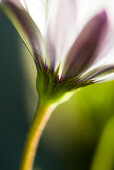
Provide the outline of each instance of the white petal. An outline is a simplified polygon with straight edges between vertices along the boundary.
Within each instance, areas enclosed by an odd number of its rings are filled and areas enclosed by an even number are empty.
[[[26,9],[34,21],[38,27],[42,34],[43,35],[45,34],[46,30],[46,11],[45,6],[46,8],[45,0],[20,0],[25,9]]]
[[[105,82],[109,81],[114,80],[114,73],[111,73],[111,74],[100,77],[95,80],[98,82]]]
[[[55,67],[57,68],[57,67],[62,59],[63,61],[63,57],[68,51],[68,50],[71,46],[75,38],[76,31],[77,27],[76,20],[76,0],[52,0],[51,2],[50,9],[48,27],[48,41],[50,52],[50,53],[52,60],[52,66],[54,63],[56,57],[56,63]]]
[[[48,59],[46,39],[47,27],[47,15],[48,1],[50,0],[20,0],[22,4],[26,10],[32,18],[35,23],[39,29],[41,33],[43,38],[42,51],[42,57],[44,61],[44,62],[49,63]]]
[[[108,32],[107,37],[103,45],[100,53],[99,56],[95,62],[86,72],[86,73],[97,67],[100,67],[104,65],[114,64],[114,1],[112,0],[97,0],[93,1],[89,0],[77,0],[77,7],[78,13],[77,11],[78,32],[80,32],[83,28],[85,24],[88,20],[97,13],[104,9],[107,13],[109,21],[109,28]]]
[[[110,46],[109,44],[109,47],[106,48],[104,45],[104,49],[101,54],[102,55],[101,59],[99,58],[97,59],[95,63],[92,63],[94,64],[90,67],[88,68],[90,69],[86,70],[86,73],[85,71],[84,75],[90,71],[98,67],[101,67],[107,65],[114,65],[114,42],[113,45]],[[106,53],[105,51],[106,49]],[[108,44],[107,45],[108,47]]]
[[[109,64],[113,64],[114,62],[114,47],[113,49],[114,45],[114,1],[112,0],[96,0],[91,2],[91,0],[77,0],[78,11],[77,18],[78,24],[78,28],[79,32],[81,31],[85,23],[93,16],[100,11],[104,9],[107,13],[107,14],[109,21],[109,28],[106,40],[103,45],[102,48],[101,52],[97,60],[96,59],[96,63],[99,62],[99,58],[105,61],[101,61],[102,65],[104,63]],[[101,66],[101,63],[100,65],[97,66]],[[91,9],[90,7],[91,5]]]
[[[9,18],[12,22],[15,27],[19,33],[22,39],[26,45],[29,50],[30,54],[31,53],[35,60],[38,60],[39,65],[40,63],[40,57],[42,53],[43,43],[42,37],[39,30],[36,25],[33,21],[29,14],[28,14],[21,4],[20,1],[8,0],[2,0],[2,7],[4,11]]]
[[[106,66],[98,67],[95,69],[94,69],[86,74],[85,76],[80,78],[80,81],[91,81],[92,80],[97,81],[101,80],[99,81],[105,80],[112,76],[113,80],[114,78],[114,65],[104,65]]]
[[[95,1],[87,0],[77,0],[77,14],[78,30],[81,31],[81,30],[86,23],[91,19],[91,17],[95,16],[95,15],[104,9],[107,11],[111,24],[114,26],[114,1],[112,0],[93,0]]]
[[[106,35],[108,23],[107,22],[107,15],[105,11],[102,11],[95,16],[87,23],[78,37],[75,41],[68,54],[64,67],[63,72],[63,76],[65,77],[78,76],[83,72],[94,62],[96,58],[99,53],[99,49],[101,45],[104,40],[105,36],[104,37],[105,33]]]

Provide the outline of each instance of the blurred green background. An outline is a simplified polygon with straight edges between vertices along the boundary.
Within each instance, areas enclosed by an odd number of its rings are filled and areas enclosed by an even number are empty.
[[[47,125],[40,142],[40,146],[38,152],[35,163],[35,170],[106,170],[114,170],[114,81],[93,85],[77,91],[73,97],[67,102],[59,106],[54,112]],[[18,34],[10,22],[0,9],[0,170],[18,170],[25,139],[37,106],[37,102],[38,98],[35,86],[36,71],[34,63],[31,56],[29,55]]]

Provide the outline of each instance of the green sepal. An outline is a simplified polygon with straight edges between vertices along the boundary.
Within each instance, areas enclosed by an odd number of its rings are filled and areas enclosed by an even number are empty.
[[[95,83],[92,81],[90,81],[80,82],[79,79],[75,78],[61,79],[60,80],[58,75],[59,71],[59,66],[56,72],[55,72],[49,68],[46,67],[42,61],[41,65],[41,69],[37,69],[38,73],[37,77],[36,86],[39,94],[40,100],[41,100],[46,103],[48,99],[49,104],[50,103],[54,103],[58,101],[63,98],[66,94],[66,93],[74,91],[79,88],[82,87]]]

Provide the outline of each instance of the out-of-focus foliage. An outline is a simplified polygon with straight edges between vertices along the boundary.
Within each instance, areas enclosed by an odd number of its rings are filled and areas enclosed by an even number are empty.
[[[54,112],[47,125],[41,140],[37,158],[36,159],[36,169],[47,170],[114,170],[114,81],[105,83],[88,86],[88,87],[78,90],[72,98],[67,102],[59,106]],[[18,170],[25,138],[37,106],[37,93],[35,87],[36,69],[32,57],[28,54],[27,50],[23,47],[18,35],[12,25],[0,11],[0,75],[0,170]],[[23,53],[19,51],[23,49]]]
[[[107,169],[111,170],[114,169],[114,115],[108,122],[105,128],[104,127],[104,131],[102,135],[101,136],[100,142],[99,142],[97,151],[95,155],[94,161],[92,165],[92,170],[102,169],[105,170],[109,170]]]
[[[45,131],[45,135],[43,140],[46,146],[49,150],[53,150],[54,155],[56,155],[63,160],[64,164],[63,169],[69,169],[87,170],[91,168],[93,170],[100,170],[105,168],[107,170],[113,170],[113,165],[114,143],[113,134],[114,128],[113,124],[111,120],[114,114],[114,81],[105,83],[89,86],[78,91],[76,93],[68,102],[63,104],[56,110],[47,126],[47,128]],[[93,167],[92,165],[93,162]]]

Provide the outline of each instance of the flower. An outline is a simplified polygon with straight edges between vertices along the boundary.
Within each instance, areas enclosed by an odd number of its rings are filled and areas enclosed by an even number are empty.
[[[113,36],[114,34],[113,29],[114,31],[114,14],[113,10],[114,2],[111,0],[100,0],[97,4],[97,10],[94,9],[96,0],[92,2],[91,0],[1,0],[1,5],[6,14],[10,18],[17,30],[21,36],[29,51],[33,57],[36,65],[38,75],[37,73],[36,87],[39,93],[39,104],[26,141],[20,167],[20,170],[30,170],[33,168],[36,151],[40,140],[41,135],[50,116],[54,108],[60,103],[64,96],[70,92],[74,91],[78,88],[93,84],[101,81],[101,77],[107,74],[114,72],[114,47],[113,49],[114,40]]]
[[[102,80],[102,76],[107,75],[114,72],[114,40],[113,36],[114,24],[112,21],[114,20],[114,13],[112,7],[114,4],[111,0],[102,0],[97,3],[97,10],[95,4],[89,0],[47,0],[6,0],[2,0],[1,3],[4,10],[13,23],[17,30],[21,36],[29,51],[33,57],[36,64],[37,69],[38,73],[37,82],[37,88],[41,97],[42,95],[44,99],[51,98],[56,99],[68,92],[84,86],[98,82]],[[91,9],[87,8],[91,5]]]

